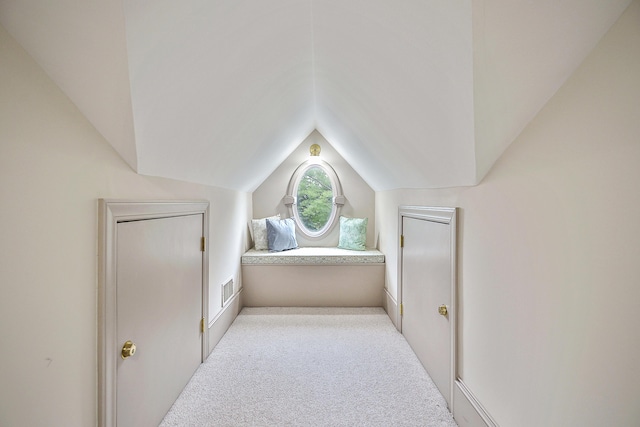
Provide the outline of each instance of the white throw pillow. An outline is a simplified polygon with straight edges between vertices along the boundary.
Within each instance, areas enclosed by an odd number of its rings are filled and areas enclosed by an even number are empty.
[[[272,219],[279,220],[281,215],[277,214],[277,215],[269,217],[257,219],[253,219],[250,229],[252,239],[254,243],[254,248],[257,250],[268,250],[268,244],[266,224],[266,219]]]

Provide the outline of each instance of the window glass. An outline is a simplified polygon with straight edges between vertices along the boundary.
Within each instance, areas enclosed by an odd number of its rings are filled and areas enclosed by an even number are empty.
[[[333,208],[333,202],[334,190],[330,178],[322,166],[317,165],[309,168],[301,175],[297,188],[296,201],[296,208],[300,221],[305,228],[312,233],[318,232],[325,228],[330,221]]]

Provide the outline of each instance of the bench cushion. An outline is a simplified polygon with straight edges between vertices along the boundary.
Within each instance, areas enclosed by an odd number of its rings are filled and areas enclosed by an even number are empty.
[[[282,252],[273,252],[251,249],[242,256],[242,265],[349,265],[372,264],[382,264],[386,261],[384,255],[379,251],[375,249],[369,249],[362,251],[356,251],[331,247],[304,247]]]

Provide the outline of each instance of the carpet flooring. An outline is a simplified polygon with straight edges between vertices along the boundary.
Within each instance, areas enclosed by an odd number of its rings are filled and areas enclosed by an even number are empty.
[[[379,308],[244,308],[206,361],[202,364],[166,416],[160,426],[219,426],[223,427],[250,426],[412,426],[456,426],[443,398],[402,335],[397,331],[384,311]]]

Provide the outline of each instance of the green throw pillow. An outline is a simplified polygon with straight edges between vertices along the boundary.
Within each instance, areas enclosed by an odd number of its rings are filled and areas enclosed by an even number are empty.
[[[340,228],[338,248],[353,250],[365,250],[367,225],[368,223],[368,218],[348,218],[341,216],[340,219]]]

